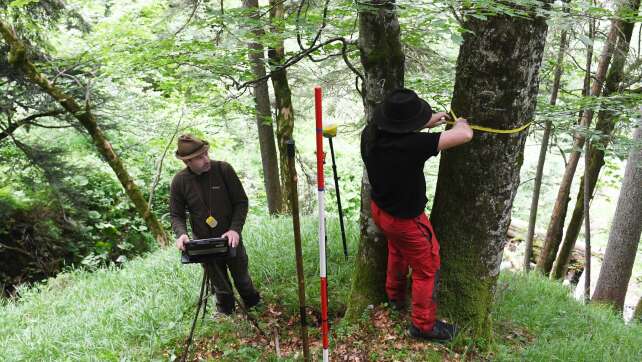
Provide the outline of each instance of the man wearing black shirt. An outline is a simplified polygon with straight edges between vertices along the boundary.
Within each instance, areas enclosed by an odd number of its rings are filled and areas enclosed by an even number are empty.
[[[451,340],[457,332],[456,326],[435,319],[437,304],[435,299],[440,265],[439,244],[431,224],[424,211],[427,201],[425,179],[423,172],[424,164],[429,158],[437,155],[439,151],[469,142],[473,136],[473,132],[465,119],[457,119],[455,125],[447,131],[436,133],[419,133],[422,128],[432,128],[444,123],[449,116],[444,112],[434,113],[428,103],[411,90],[402,88],[389,93],[375,111],[373,122],[365,127],[361,137],[361,152],[372,188],[371,195],[371,208],[374,221],[388,239],[388,260],[386,284],[386,292],[392,305],[402,309],[405,303],[406,277],[412,267],[412,323],[408,329],[412,337],[443,341]]]

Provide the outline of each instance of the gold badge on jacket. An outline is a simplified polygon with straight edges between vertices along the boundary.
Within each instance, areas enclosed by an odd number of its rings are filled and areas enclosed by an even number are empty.
[[[218,222],[214,217],[210,215],[205,221],[211,228],[215,228],[217,226]]]

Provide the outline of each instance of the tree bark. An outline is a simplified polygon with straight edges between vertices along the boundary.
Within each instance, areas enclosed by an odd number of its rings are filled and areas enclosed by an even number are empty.
[[[592,300],[610,304],[620,311],[623,309],[624,302],[635,259],[636,253],[642,232],[642,146],[642,120],[640,120],[633,137],[634,145],[629,155],[619,197],[610,232],[606,252]]]
[[[279,182],[279,172],[273,126],[270,105],[269,93],[267,80],[263,80],[254,84],[253,88],[254,92],[255,111],[262,165],[264,183],[268,204],[268,209],[270,214],[276,214],[283,211],[284,202],[283,204],[281,185]],[[249,50],[248,56],[251,64],[254,77],[258,79],[266,76],[264,50],[263,45],[257,40],[248,44]],[[252,11],[250,17],[258,22],[260,14],[258,10],[258,0],[243,0],[243,7]],[[252,29],[255,38],[260,39],[265,34],[259,24]]]
[[[291,91],[288,80],[286,67],[279,70],[277,68],[285,62],[283,34],[284,8],[282,0],[270,0],[270,14],[271,28],[274,35],[278,34],[279,38],[275,43],[268,51],[269,63],[272,70],[271,78],[274,91],[276,110],[277,143],[280,157],[280,176],[282,190],[288,190],[286,186],[291,177],[289,168],[284,166],[288,164],[287,151],[287,141],[292,139],[294,124],[294,111],[291,96]],[[288,192],[283,192],[282,201],[284,206],[283,211],[287,211],[285,205],[290,205],[291,201]]]
[[[362,92],[366,122],[372,122],[376,105],[388,91],[404,86],[405,57],[400,40],[400,28],[394,1],[374,0],[360,3],[359,14],[359,45],[361,62],[365,72]],[[386,300],[385,285],[387,258],[387,241],[372,219],[370,208],[370,184],[364,167],[361,192],[360,240],[353,273],[353,282],[346,315],[347,320],[358,318],[367,305],[380,303]]]
[[[575,136],[572,153],[569,158],[558,192],[551,217],[548,227],[543,251],[538,260],[537,269],[545,275],[549,274],[558,251],[559,246],[562,238],[564,223],[569,199],[570,190],[575,173],[582,151],[584,145],[585,137],[580,131]],[[605,43],[596,72],[594,81],[591,88],[591,97],[599,97],[601,94],[606,73],[610,63],[613,50],[616,41],[618,30],[614,25],[611,25],[610,31]],[[582,114],[582,118],[579,126],[585,130],[589,128],[593,117],[593,109],[585,109]]]
[[[524,271],[530,271],[530,261],[532,253],[533,238],[535,230],[540,193],[543,175],[543,171],[552,125],[552,121],[546,121],[545,127],[542,139],[538,161],[531,205],[528,230],[524,258]],[[563,69],[563,60],[567,45],[567,31],[563,30],[561,34],[559,51],[558,52],[554,78],[549,104],[555,105],[559,91]]]
[[[618,30],[617,44],[614,51],[612,63],[607,75],[603,92],[603,98],[618,92],[624,75],[624,70],[635,23],[618,20],[614,21]],[[605,157],[604,149],[608,146],[612,132],[615,128],[615,116],[612,111],[605,109],[599,112],[595,130],[601,134],[600,147],[591,147],[588,166],[588,193],[593,195]],[[575,207],[551,274],[552,278],[560,279],[565,275],[569,256],[576,242],[584,215],[584,204],[581,200],[585,187],[585,182],[583,176],[577,196]],[[639,8],[640,0],[632,0],[627,3],[630,11],[635,11]]]
[[[589,170],[586,166],[584,172],[583,185],[585,191],[583,195],[583,202],[585,213],[584,223],[585,229],[585,256],[584,254],[585,265],[584,274],[585,272],[584,295],[584,300],[587,305],[590,301],[591,270],[591,241],[590,218],[590,197],[588,181],[589,175]],[[590,138],[585,141],[584,159],[585,165],[589,165],[589,151],[591,142]]]
[[[442,288],[439,294],[441,313],[468,327],[474,336],[485,338],[491,335],[490,313],[511,214],[512,203],[517,190],[527,131],[507,135],[477,132],[471,143],[442,152],[432,216],[432,221],[441,246],[442,268]],[[538,77],[546,39],[547,26],[545,18],[534,16],[528,19],[498,15],[483,21],[471,18],[463,24],[467,30],[459,54],[452,107],[456,114],[469,119],[474,123],[498,129],[516,128],[533,119],[538,91]]]
[[[14,31],[0,19],[0,32],[11,49],[9,53],[9,61],[12,65],[21,70],[30,81],[37,85],[59,103],[63,108],[77,119],[90,135],[99,152],[106,160],[116,175],[139,214],[143,219],[158,243],[162,246],[168,245],[168,238],[162,226],[152,212],[138,187],[127,171],[122,161],[113,149],[102,130],[97,123],[95,117],[88,107],[84,109],[76,102],[73,97],[56,87],[36,69],[32,62],[27,58],[25,45],[18,38]]]
[[[298,292],[300,312],[300,318],[301,326],[300,333],[303,346],[304,358],[304,362],[310,362],[310,357],[306,316],[305,287],[305,281],[303,263],[303,257],[301,244],[301,231],[299,213],[299,205],[297,183],[297,177],[295,161],[295,142],[289,139],[286,151],[287,157],[284,165],[283,163],[281,168],[289,168],[288,174],[291,178],[287,181],[285,190],[291,195],[290,202],[290,208],[292,217],[296,264],[298,287]]]

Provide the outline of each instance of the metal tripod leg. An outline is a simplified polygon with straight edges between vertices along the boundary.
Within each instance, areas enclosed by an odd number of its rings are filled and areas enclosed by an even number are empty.
[[[180,361],[186,361],[193,338],[195,328],[201,308],[203,304],[203,298],[205,290],[205,287],[207,283],[208,279],[206,270],[203,267],[203,276],[201,285],[200,289],[200,293],[198,302],[195,317],[191,327],[189,336],[185,344],[183,355],[181,357]],[[207,295],[204,296],[207,298]]]
[[[239,306],[243,313],[246,317],[263,336],[269,339],[269,336],[262,330],[258,324],[258,322],[255,318],[250,315],[244,304],[238,299],[233,291],[232,287],[229,283],[228,279],[224,276],[217,263],[214,262],[213,264],[215,272],[220,280],[221,279],[227,290],[225,291],[231,294],[235,301]]]
[[[207,299],[210,293],[209,280],[208,274],[206,268],[203,268],[203,275],[197,307],[188,338],[185,343],[183,354],[180,359],[180,361],[185,362],[187,358],[191,344],[193,340],[193,336],[201,308],[203,309],[202,320],[205,316],[207,307]],[[222,280],[227,292],[231,294],[247,318],[254,326],[265,338],[269,339],[269,337],[260,327],[257,320],[250,315],[244,305],[236,296],[233,291],[232,287],[222,273],[217,263],[212,263],[216,276]]]

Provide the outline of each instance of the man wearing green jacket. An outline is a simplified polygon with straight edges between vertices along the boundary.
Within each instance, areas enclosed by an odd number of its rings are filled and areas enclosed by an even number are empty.
[[[216,295],[218,312],[229,315],[235,311],[235,303],[228,275],[228,269],[247,309],[253,307],[260,302],[260,296],[253,285],[248,269],[248,257],[244,248],[241,235],[248,210],[248,198],[238,177],[231,165],[226,162],[211,160],[208,155],[209,145],[207,141],[201,140],[189,134],[179,136],[176,157],[184,162],[187,167],[175,175],[171,183],[170,194],[170,211],[172,227],[177,238],[176,245],[178,249],[185,250],[185,243],[189,241],[186,222],[186,211],[188,211],[193,239],[202,239],[216,237],[227,237],[231,247],[236,248],[236,256],[205,263],[203,265],[212,283],[212,288]]]

